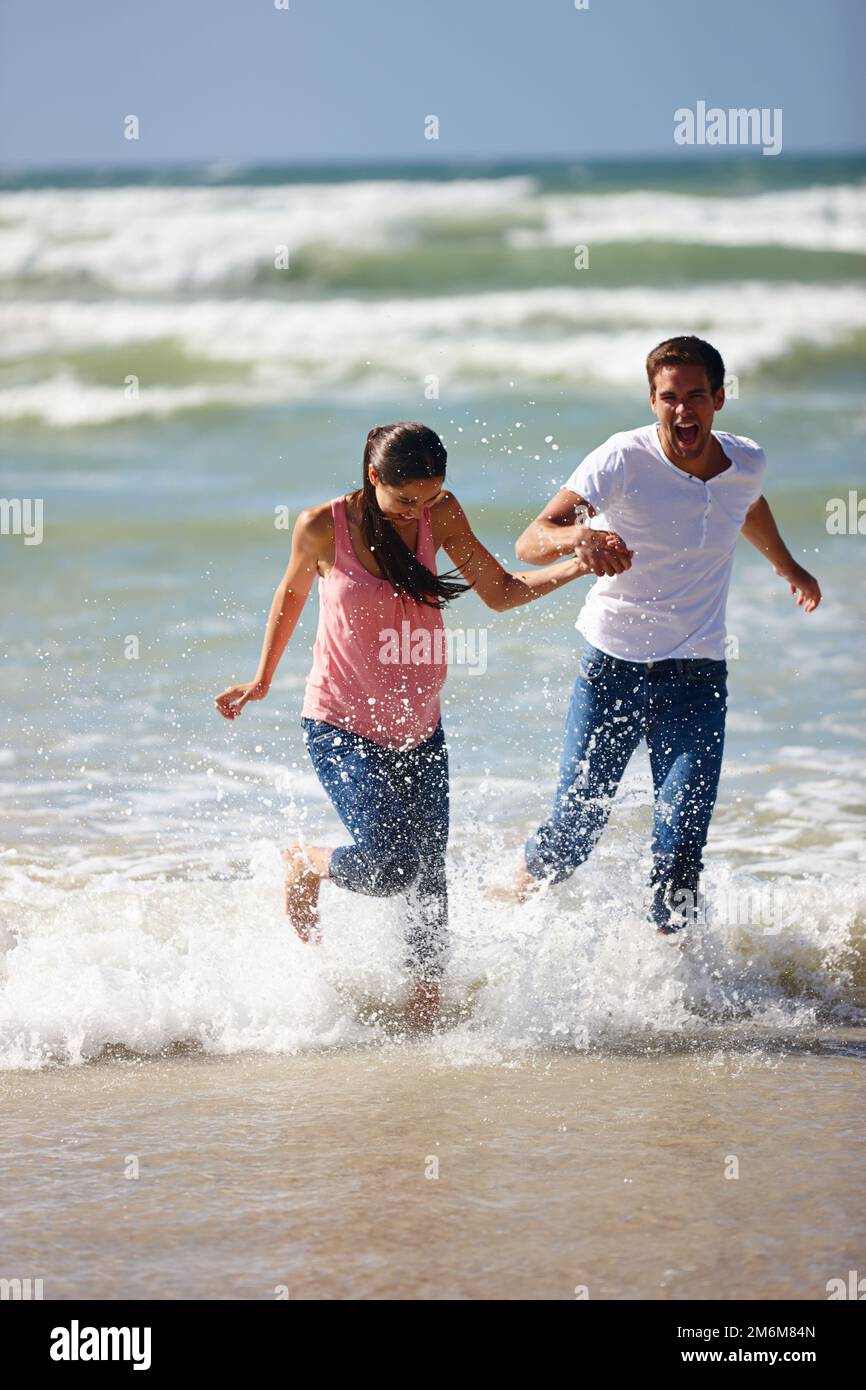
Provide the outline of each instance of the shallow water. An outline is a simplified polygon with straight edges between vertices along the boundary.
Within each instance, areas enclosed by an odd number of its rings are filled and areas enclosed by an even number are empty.
[[[583,1282],[593,1297],[823,1297],[827,1279],[866,1265],[856,1157],[862,1138],[866,947],[864,544],[855,513],[845,535],[827,531],[828,504],[865,488],[863,160],[777,161],[463,171],[230,171],[7,181],[0,193],[0,414],[7,423],[2,494],[44,502],[42,543],[0,537],[5,638],[0,667],[0,1086],[4,1168],[19,1199],[3,1217],[8,1277],[44,1277],[47,1296],[270,1297],[281,1282],[296,1296],[567,1297]],[[389,419],[420,418],[441,432],[449,451],[449,481],[482,539],[513,569],[515,537],[591,446],[649,418],[641,376],[648,346],[686,328],[717,342],[732,377],[720,426],[757,439],[768,453],[767,493],[792,552],[822,580],[825,604],[807,619],[760,556],[741,543],[729,602],[730,708],[725,764],[705,864],[706,913],[682,952],[646,928],[651,789],[645,752],[634,758],[598,850],[570,881],[519,910],[488,898],[549,806],[579,641],[573,627],[587,584],[498,616],[467,595],[447,616],[485,658],[452,666],[443,711],[452,769],[450,1015],[472,998],[470,1017],[428,1044],[393,1038],[402,997],[402,907],[323,890],[324,947],[313,953],[285,930],[279,848],[299,836],[328,845],[344,838],[301,747],[299,715],[317,609],[312,597],[267,699],[228,725],[212,709],[215,692],[253,674],[266,612],[289,551],[276,517],[356,487],[366,430]],[[291,273],[274,271],[273,249],[291,238]],[[141,1155],[141,1179],[122,1178],[127,1153]],[[591,264],[576,272],[574,242],[587,240]],[[725,1154],[740,1157],[740,1179],[724,1179]],[[423,1177],[426,1155],[441,1157],[439,1180]]]
[[[542,1052],[502,1065],[456,1033],[431,1042],[292,1057],[180,1057],[145,1062],[130,1060],[0,1078],[0,1120],[7,1190],[17,1196],[3,1218],[3,1274],[43,1279],[45,1298],[270,1299],[287,1288],[289,1298],[558,1299],[824,1299],[827,1281],[863,1267],[866,1239],[862,1181],[864,1047],[859,1034],[843,1030],[791,1046],[746,1036],[692,1049],[661,1044],[648,1053],[619,1049],[592,1056]],[[132,1156],[139,1160],[138,1178],[126,1178]]]

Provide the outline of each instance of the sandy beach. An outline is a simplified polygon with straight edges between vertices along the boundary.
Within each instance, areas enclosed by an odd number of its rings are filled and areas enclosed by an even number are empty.
[[[864,1265],[866,1235],[862,1185],[864,1043],[855,1029],[816,1039],[705,1041],[697,1048],[665,1041],[643,1054],[623,1048],[601,1057],[550,1052],[496,1062],[471,1061],[472,1039],[458,1032],[427,1042],[291,1057],[107,1059],[77,1068],[0,1076],[0,1123],[7,1191],[16,1193],[3,1216],[3,1274],[43,1279],[45,1299],[706,1299],[823,1299],[827,1281]]]

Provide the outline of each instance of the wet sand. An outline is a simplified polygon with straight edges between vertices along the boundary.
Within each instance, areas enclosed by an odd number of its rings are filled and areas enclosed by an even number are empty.
[[[826,1299],[826,1281],[866,1267],[866,1206],[862,1170],[866,1044],[861,1030],[845,1029],[791,1042],[725,1035],[694,1050],[682,1041],[594,1054],[548,1052],[494,1057],[461,1031],[426,1042],[283,1056],[113,1058],[70,1068],[0,1074],[0,1143],[6,1192],[0,1277],[43,1279],[45,1299],[272,1299],[280,1295],[303,1299],[573,1299],[583,1285],[590,1299]]]

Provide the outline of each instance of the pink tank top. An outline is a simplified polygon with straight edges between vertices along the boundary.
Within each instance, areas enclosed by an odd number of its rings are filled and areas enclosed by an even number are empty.
[[[446,632],[440,610],[398,595],[391,582],[368,573],[356,556],[348,530],[345,496],[331,500],[335,539],[335,563],[327,578],[318,577],[320,610],[312,667],[307,680],[302,715],[344,728],[389,748],[409,748],[431,737],[441,716],[439,694],[447,673]],[[419,524],[416,557],[435,574],[435,552],[429,508],[424,509]]]

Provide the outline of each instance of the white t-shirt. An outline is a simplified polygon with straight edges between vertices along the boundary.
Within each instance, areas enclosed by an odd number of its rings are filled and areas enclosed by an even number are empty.
[[[736,541],[749,507],[760,497],[766,464],[764,453],[753,440],[717,430],[714,434],[731,465],[706,483],[676,466],[665,456],[655,423],[613,435],[585,458],[563,485],[586,499],[596,511],[592,527],[616,531],[634,553],[631,569],[620,575],[597,577],[575,624],[591,644],[615,657],[638,662],[678,657],[723,659],[725,655],[725,610]]]

